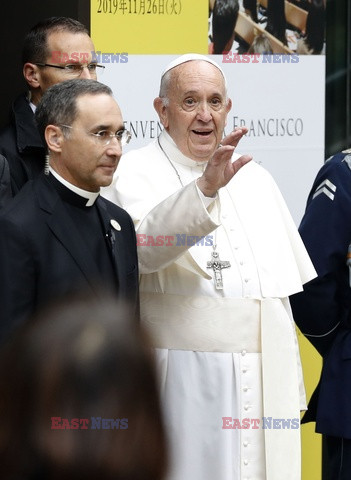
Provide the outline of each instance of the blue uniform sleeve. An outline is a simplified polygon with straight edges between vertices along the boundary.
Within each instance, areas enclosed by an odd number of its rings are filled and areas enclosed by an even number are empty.
[[[317,176],[308,199],[306,211],[299,229],[300,233],[317,271],[318,275],[322,276],[329,272],[342,270],[346,269],[345,262],[348,246],[351,240],[351,170],[348,162],[339,154],[328,161],[321,169]]]
[[[349,270],[346,264],[348,248],[351,238],[351,157],[343,154],[337,154],[332,159],[328,160],[318,173],[307,202],[306,212],[301,223],[299,231],[318,274],[317,278],[306,284],[302,293],[292,296],[291,300],[295,321],[301,330],[322,354],[326,352],[340,328],[349,327],[350,318],[351,294],[349,283]]]

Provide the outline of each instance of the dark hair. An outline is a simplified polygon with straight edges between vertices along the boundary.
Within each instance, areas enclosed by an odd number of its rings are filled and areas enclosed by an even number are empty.
[[[243,6],[245,10],[249,12],[250,15],[254,22],[258,23],[257,10],[257,0],[243,0]]]
[[[151,349],[127,305],[118,303],[111,297],[97,299],[80,297],[50,308],[18,330],[15,335],[2,351],[0,358],[0,478],[27,478],[99,480],[162,480],[166,469],[166,446]],[[88,428],[56,429],[51,427],[63,425],[63,419],[77,419],[76,426],[84,425]],[[81,419],[88,419],[90,423],[77,421]]]
[[[320,54],[323,48],[325,27],[325,11],[324,0],[313,0],[309,5],[309,11],[306,22],[306,33],[305,42],[308,48],[313,51],[314,54]]]
[[[285,0],[268,0],[267,11],[267,20],[266,31],[270,33],[279,40],[285,45],[287,45],[286,32],[285,2]]]
[[[39,103],[35,113],[35,120],[40,134],[45,142],[45,130],[48,125],[57,125],[61,124],[70,125],[75,119],[77,114],[76,103],[77,98],[83,95],[91,95],[106,94],[112,96],[112,90],[108,86],[96,81],[88,79],[72,79],[56,84],[50,87],[44,94]]]
[[[39,22],[29,31],[24,40],[24,46],[22,52],[22,60],[23,64],[28,62],[35,63],[45,63],[50,53],[48,49],[47,39],[48,35],[54,32],[64,31],[77,34],[81,33],[89,35],[87,28],[83,24],[76,20],[68,17],[50,17]]]
[[[230,40],[234,33],[234,30],[238,16],[239,8],[238,0],[216,0],[212,15],[212,27],[213,49],[213,54],[220,54],[224,52],[227,44]]]

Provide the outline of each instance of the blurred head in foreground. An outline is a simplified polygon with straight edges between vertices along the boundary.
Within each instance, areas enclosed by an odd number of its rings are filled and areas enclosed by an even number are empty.
[[[71,479],[162,480],[166,469],[166,447],[151,354],[147,343],[135,320],[131,318],[127,307],[109,298],[104,300],[76,298],[58,307],[47,310],[24,327],[1,352],[0,365],[0,386],[2,394],[0,400],[0,478]]]

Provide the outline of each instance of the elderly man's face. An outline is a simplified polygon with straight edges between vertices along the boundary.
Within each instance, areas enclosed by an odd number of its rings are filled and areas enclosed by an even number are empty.
[[[122,117],[118,104],[110,95],[104,94],[91,95],[87,94],[79,97],[76,102],[77,108],[77,115],[68,132],[68,138],[60,136],[61,147],[58,155],[53,156],[51,163],[53,167],[64,179],[82,189],[93,192],[99,190],[101,186],[108,186],[112,182],[113,176],[122,153],[121,145],[116,138],[112,138],[108,146],[102,144],[101,139],[91,134],[103,131],[114,133],[124,128]]]
[[[228,112],[231,107],[231,100],[227,101],[223,76],[217,68],[208,62],[204,61],[190,61],[175,68],[172,77],[168,94],[169,106],[163,106],[159,103],[158,113],[164,126],[182,153],[195,161],[209,161],[222,138]]]

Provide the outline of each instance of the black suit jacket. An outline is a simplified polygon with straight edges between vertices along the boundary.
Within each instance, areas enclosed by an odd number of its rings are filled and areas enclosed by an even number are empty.
[[[103,291],[110,290],[112,286],[102,279],[98,266],[85,244],[85,240],[69,215],[66,207],[56,190],[45,175],[41,174],[36,180],[28,182],[18,195],[0,212],[0,339],[6,337],[11,330],[31,316],[39,308],[51,301],[73,292],[86,292],[97,296]],[[131,302],[138,311],[138,269],[135,232],[133,223],[127,212],[102,197],[95,200],[107,234],[114,234],[114,240],[111,244],[115,269],[117,273],[118,284],[116,295]],[[116,219],[122,229],[111,232],[111,219]],[[106,247],[102,242],[102,248]]]
[[[0,209],[11,199],[10,176],[10,174],[8,164],[6,159],[1,155],[0,156]]]
[[[44,170],[45,156],[46,149],[41,139],[34,120],[34,115],[25,94],[21,94],[14,102],[12,106],[12,116],[9,124],[0,130],[0,152],[6,159],[8,163],[10,172],[12,196],[16,195],[27,181],[36,178],[37,175]]]

